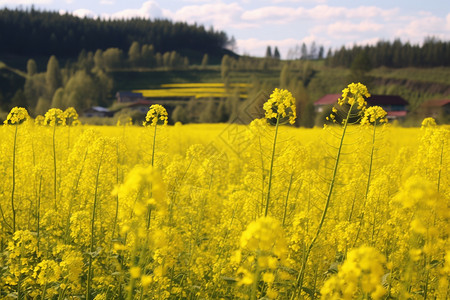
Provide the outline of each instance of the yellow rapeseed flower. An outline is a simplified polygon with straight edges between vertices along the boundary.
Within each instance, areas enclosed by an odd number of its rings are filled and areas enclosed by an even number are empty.
[[[378,123],[387,123],[387,119],[386,118],[387,113],[382,107],[378,106],[371,106],[364,111],[364,116],[361,121],[361,125],[371,124]]]
[[[20,124],[30,118],[26,109],[22,107],[15,107],[13,108],[12,108],[4,122],[5,125],[9,124],[13,125],[16,124]]]
[[[295,100],[291,93],[288,90],[276,88],[270,96],[270,97],[267,101],[263,106],[265,113],[265,118],[269,120],[272,119],[279,119],[280,124],[287,122],[291,124],[295,124],[296,114],[296,109]]]
[[[147,113],[144,124],[144,126],[151,125],[151,126],[162,125],[166,125],[168,122],[168,114],[166,110],[163,106],[158,104],[153,104],[155,105],[152,105]]]
[[[351,83],[342,92],[342,97],[338,100],[338,104],[342,106],[343,104],[347,103],[352,106],[356,103],[358,104],[357,108],[361,110],[364,110],[367,104],[365,100],[365,98],[371,97],[368,91],[366,86],[360,83]]]
[[[44,124],[46,125],[55,126],[64,124],[65,120],[65,116],[64,112],[60,109],[56,108],[51,108],[46,112],[45,117]]]

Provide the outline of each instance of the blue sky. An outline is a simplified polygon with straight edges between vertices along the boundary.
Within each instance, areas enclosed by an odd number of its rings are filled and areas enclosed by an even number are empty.
[[[105,18],[129,18],[137,16],[149,18],[163,18],[191,23],[203,24],[225,32],[236,39],[236,53],[264,56],[267,45],[279,48],[282,58],[286,58],[289,50],[304,42],[309,46],[314,41],[327,49],[356,44],[373,44],[380,40],[393,40],[398,37],[404,42],[408,41],[414,44],[421,43],[425,37],[432,36],[445,40],[450,40],[450,0],[433,1],[413,0],[386,1],[362,0],[358,1],[341,0],[183,0],[0,0],[0,7],[14,8],[19,7],[26,8],[34,4],[35,8],[63,12],[70,12],[79,16],[99,16]]]

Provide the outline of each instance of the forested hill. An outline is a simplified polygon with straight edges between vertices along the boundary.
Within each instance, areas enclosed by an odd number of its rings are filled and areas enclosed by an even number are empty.
[[[142,44],[151,44],[157,52],[175,51],[194,60],[201,60],[203,54],[208,53],[210,57],[221,57],[224,53],[224,49],[230,41],[223,31],[206,30],[202,25],[189,25],[185,23],[175,23],[168,20],[151,20],[143,19],[119,20],[112,20],[85,18],[81,18],[68,14],[61,14],[57,12],[38,11],[33,8],[29,10],[14,10],[4,9],[0,10],[0,55],[16,55],[30,57],[55,55],[62,58],[76,57],[83,50],[95,52],[97,49],[118,48],[124,51],[128,50],[134,40]]]

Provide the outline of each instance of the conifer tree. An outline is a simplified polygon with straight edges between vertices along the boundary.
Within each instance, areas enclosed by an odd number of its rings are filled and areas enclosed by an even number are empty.
[[[51,99],[52,98],[54,93],[58,88],[62,86],[62,76],[58,61],[55,56],[51,56],[48,62],[47,67],[46,77],[47,95],[47,99]]]
[[[278,60],[282,59],[281,58],[281,56],[279,52],[278,47],[275,47],[274,53],[273,57]]]

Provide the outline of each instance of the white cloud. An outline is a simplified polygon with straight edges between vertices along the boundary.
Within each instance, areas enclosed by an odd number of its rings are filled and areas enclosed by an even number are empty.
[[[267,6],[256,9],[247,11],[242,14],[242,19],[248,21],[260,21],[273,22],[281,24],[291,22],[300,17],[307,12],[305,9],[301,7],[295,9],[288,7]]]
[[[271,2],[275,4],[282,3],[325,3],[328,1],[326,0],[271,0]]]
[[[363,33],[376,31],[380,31],[383,27],[383,25],[368,21],[364,21],[359,23],[354,23],[347,21],[339,21],[334,23],[327,26],[327,31],[328,35],[332,36],[345,35],[353,33]]]
[[[408,40],[414,43],[419,43],[423,42],[424,38],[430,36],[439,37],[437,38],[446,39],[450,38],[450,34],[448,30],[450,29],[450,14],[446,16],[446,20],[435,16],[426,14],[422,14],[423,18],[416,18],[407,24],[405,24],[395,31],[396,37],[399,37],[403,40]]]
[[[163,18],[167,16],[168,10],[163,9],[154,1],[145,1],[140,8],[136,9],[128,9],[120,11],[109,16],[114,19],[128,19],[136,17],[145,18]]]
[[[100,3],[102,5],[111,5],[115,4],[115,1],[113,0],[101,0]]]
[[[72,14],[80,18],[88,17],[92,17],[92,18],[96,16],[96,15],[93,11],[86,9],[78,9],[74,11],[73,10]]]
[[[0,0],[0,6],[7,5],[34,5],[45,4],[49,4],[53,3],[53,0]]]
[[[179,21],[185,21],[190,23],[197,22],[201,24],[212,24],[216,29],[239,28],[255,27],[255,26],[246,22],[241,22],[241,15],[244,10],[239,4],[235,2],[227,4],[221,2],[213,4],[209,2],[208,4],[198,5],[191,5],[185,6],[174,12],[168,15],[173,19]]]
[[[450,30],[450,13],[449,13],[446,18],[446,24],[447,22],[446,27],[449,32]]]
[[[301,6],[295,8],[284,6],[267,6],[247,11],[242,14],[242,19],[252,21],[267,21],[272,22],[277,20],[277,23],[287,23],[300,18],[309,18],[314,20],[323,21],[340,18],[345,19],[363,19],[374,18],[386,20],[394,18],[398,14],[399,10],[397,8],[385,10],[374,6],[362,6],[354,8],[339,7],[326,5],[318,5],[312,8],[308,9]]]

